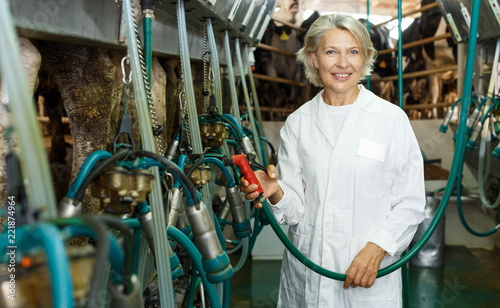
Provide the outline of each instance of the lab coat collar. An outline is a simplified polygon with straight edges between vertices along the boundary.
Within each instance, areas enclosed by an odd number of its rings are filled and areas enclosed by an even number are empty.
[[[322,102],[321,96],[324,90],[320,91],[313,99],[311,103],[306,105],[301,111],[304,113],[313,115],[315,123],[328,141],[334,149],[339,147],[348,137],[350,134],[357,126],[356,121],[361,110],[368,112],[377,114],[381,113],[382,107],[381,103],[373,93],[365,89],[363,85],[358,85],[360,91],[357,97],[347,115],[344,123],[337,140],[335,140],[329,130],[328,119],[325,112],[322,112],[321,104]]]
[[[360,90],[358,96],[352,105],[358,107],[368,112],[373,113],[381,113],[382,109],[381,101],[377,100],[378,97],[370,91],[366,89],[362,84],[357,85]],[[323,89],[311,100],[312,104],[306,104],[300,109],[301,113],[306,114],[312,114],[316,113],[320,110],[321,96],[325,90]]]

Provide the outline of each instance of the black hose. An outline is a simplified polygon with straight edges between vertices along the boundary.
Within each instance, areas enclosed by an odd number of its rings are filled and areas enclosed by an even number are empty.
[[[192,160],[195,157],[193,156],[198,156],[197,160],[193,163],[192,167],[186,172],[187,177],[189,178],[194,171],[202,164],[203,164],[204,159],[204,155],[200,154],[195,154],[197,155],[190,155],[192,156],[188,159]]]
[[[182,181],[185,185],[190,194],[194,204],[199,204],[200,202],[197,194],[197,190],[184,172],[174,163],[164,157],[151,152],[143,151],[138,151],[131,154],[135,157],[148,157],[154,160],[163,164],[168,170],[176,175],[180,181]]]
[[[112,216],[106,215],[101,215],[97,217],[103,220],[108,226],[119,230],[124,239],[124,270],[122,274],[122,283],[124,287],[125,294],[130,294],[133,290],[132,278],[134,266],[133,259],[134,240],[130,234],[130,230],[125,224],[121,222],[116,218]]]
[[[75,204],[82,201],[84,196],[85,191],[88,186],[102,171],[106,167],[112,163],[118,160],[122,159],[127,156],[130,152],[127,148],[114,154],[103,161],[96,168],[92,170],[79,187],[74,199],[75,200]]]
[[[107,281],[106,277],[110,244],[107,235],[106,229],[98,219],[89,215],[89,216],[80,217],[88,226],[94,230],[96,237],[96,258],[93,276],[92,277],[91,284],[88,296],[88,307],[99,307],[97,301],[102,299],[100,293],[103,290],[107,290]]]

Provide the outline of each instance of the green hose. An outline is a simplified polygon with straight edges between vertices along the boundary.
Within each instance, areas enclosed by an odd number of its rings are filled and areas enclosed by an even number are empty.
[[[402,110],[403,108],[403,61],[402,56],[403,58],[402,35],[402,24],[401,26],[402,18],[402,0],[398,0],[398,32],[399,36],[398,43],[398,90],[399,96],[398,94],[399,102],[399,106]]]
[[[454,184],[457,177],[457,172],[463,162],[466,142],[465,131],[470,104],[470,100],[472,83],[472,77],[474,66],[475,53],[477,38],[478,23],[480,6],[480,0],[473,0],[472,9],[472,20],[470,30],[466,67],[464,85],[464,93],[462,102],[457,136],[462,136],[462,138],[457,138],[456,148],[454,153],[450,175],[448,179],[444,195],[440,203],[435,215],[428,228],[417,243],[407,254],[391,265],[379,270],[377,277],[382,277],[396,270],[405,264],[418,253],[427,242],[437,227],[445,211],[453,190]],[[273,229],[288,250],[302,263],[312,270],[321,275],[337,280],[345,280],[346,275],[333,272],[325,269],[316,264],[303,255],[291,242],[283,231],[274,217],[267,203],[263,202],[263,210]]]
[[[152,18],[147,16],[146,15],[143,19],[144,33],[144,52],[145,64],[147,72],[147,76],[149,84],[151,84],[152,59]]]
[[[463,211],[461,199],[461,184],[462,176],[463,164],[461,164],[459,170],[457,181],[457,208],[460,219],[463,225],[466,229],[468,231],[472,234],[479,237],[486,237],[491,235],[497,232],[499,226],[500,228],[500,224],[490,230],[486,232],[478,232],[472,229],[467,222],[464,216]]]

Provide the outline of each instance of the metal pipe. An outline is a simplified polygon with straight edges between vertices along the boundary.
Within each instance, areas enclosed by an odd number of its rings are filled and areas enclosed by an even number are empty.
[[[288,51],[277,48],[266,44],[260,43],[256,46],[259,49],[275,52],[281,54],[292,57],[296,57],[296,54],[293,52]]]
[[[403,14],[402,17],[406,17],[414,14],[428,10],[429,10],[438,6],[439,5],[435,2],[424,6],[419,9],[413,10]],[[388,23],[399,18],[396,16],[387,21],[381,23],[374,26],[374,28],[379,27]]]
[[[235,80],[232,60],[232,56],[230,48],[229,32],[226,29],[224,33],[225,47],[225,51],[227,66],[228,75],[229,81],[229,85],[233,110],[233,113],[238,124],[241,128],[241,121],[238,100],[237,95],[236,84]]]
[[[410,48],[427,44],[436,41],[450,38],[451,37],[451,33],[448,33],[441,35],[427,38],[419,40],[409,43],[402,45],[402,50]],[[398,51],[398,48],[394,48],[392,49],[386,49],[378,52],[378,56],[379,56],[391,53],[391,52]]]
[[[256,131],[254,119],[253,112],[248,92],[248,88],[246,82],[246,74],[244,68],[240,49],[239,38],[235,38],[235,49],[238,65],[240,72],[241,81],[245,100],[251,126],[254,133],[253,135],[255,147],[256,147],[256,152],[261,162],[262,160],[260,148],[260,144],[257,131]]]
[[[402,0],[398,0],[398,31],[399,35],[398,46],[398,90],[399,96],[398,94],[399,102],[399,106],[402,110],[403,108],[403,64],[402,43],[403,39],[402,30]]]
[[[457,70],[457,65],[453,65],[451,66],[435,69],[425,70],[417,72],[412,73],[404,74],[402,76],[403,79],[407,79],[425,76],[434,74],[451,70]],[[392,81],[396,80],[401,77],[397,76],[389,76],[381,78],[373,79],[372,78],[372,82]]]
[[[214,80],[213,84],[214,88],[213,93],[215,97],[216,104],[217,110],[218,108],[219,113],[223,114],[222,96],[221,77],[219,61],[219,57],[217,48],[217,44],[215,39],[214,34],[211,18],[206,19],[207,26],[207,30],[208,38],[212,60],[212,71],[214,76]]]
[[[183,79],[183,84],[188,112],[190,133],[192,143],[191,145],[195,153],[203,153],[199,123],[197,114],[193,83],[191,70],[187,32],[185,14],[185,9],[184,0],[178,0],[177,5],[177,14],[179,38],[180,55]],[[212,195],[207,185],[202,186],[202,196],[205,203],[210,206],[210,211],[212,211],[211,204],[212,206]]]
[[[303,29],[301,27],[288,22],[273,16],[271,16],[271,18],[272,20],[283,24],[289,27],[298,31],[302,31]]]
[[[133,84],[141,133],[141,140],[143,149],[147,151],[156,152],[155,142],[152,133],[152,126],[149,114],[148,105],[142,72],[138,54],[138,47],[136,39],[132,9],[131,4],[131,0],[123,0],[123,13],[125,20],[127,39],[127,46],[132,74]],[[153,172],[154,177],[153,188],[150,197],[150,202],[152,207],[154,235],[154,243],[157,248],[156,262],[158,271],[158,279],[160,300],[168,307],[174,307],[174,302],[173,295],[174,293],[171,275],[169,258],[167,249],[168,239],[164,231],[166,225],[161,190],[161,184],[158,170],[154,167]]]
[[[291,80],[286,79],[277,77],[273,77],[261,74],[255,73],[254,72],[253,77],[260,80],[272,81],[280,83],[293,85],[302,87],[306,87],[309,85],[306,83],[298,82]]]

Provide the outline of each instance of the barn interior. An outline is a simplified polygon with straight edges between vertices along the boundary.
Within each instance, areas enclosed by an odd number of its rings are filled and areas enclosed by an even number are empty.
[[[241,189],[242,177],[258,185],[256,174],[271,165],[279,166],[282,128],[289,117],[323,89],[311,84],[296,56],[312,23],[321,15],[347,13],[364,23],[377,52],[373,72],[360,84],[406,114],[421,151],[425,184],[425,214],[406,250],[395,263],[379,270],[380,277],[394,273],[401,276],[401,307],[500,307],[500,150],[499,97],[500,9],[498,0],[170,0],[0,0],[0,308],[58,307],[285,307],[280,298],[283,256],[289,252],[308,267],[318,267],[293,245],[289,225],[280,225],[261,193],[262,210]],[[327,269],[322,274],[335,281],[344,281],[346,268],[338,272]],[[351,307],[337,299],[333,290],[327,307]],[[359,304],[352,307],[372,307],[372,303]]]

